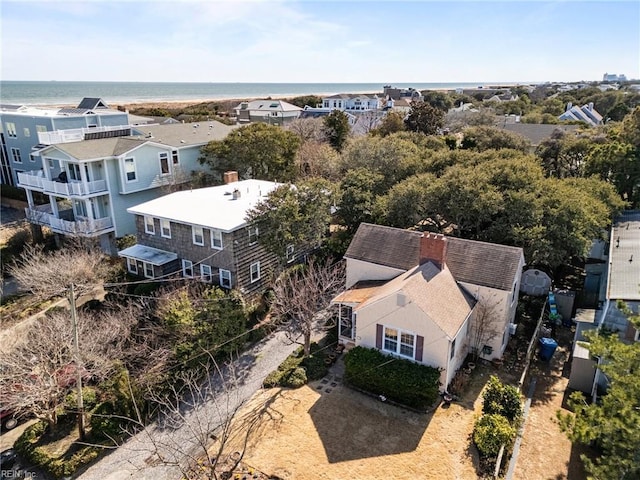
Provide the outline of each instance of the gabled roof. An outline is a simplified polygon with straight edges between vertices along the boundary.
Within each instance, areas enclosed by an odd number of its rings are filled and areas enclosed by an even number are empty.
[[[322,98],[325,99],[344,99],[346,100],[351,99],[364,98],[374,100],[379,99],[379,97],[375,94],[353,94],[344,93],[340,94],[337,94],[325,97]]]
[[[464,323],[475,304],[475,300],[458,285],[452,274],[446,266],[441,270],[430,262],[426,262],[391,280],[379,288],[375,294],[358,306],[355,310],[361,310],[391,295],[404,294],[407,303],[413,303],[435,324],[444,332],[449,339],[453,339]]]
[[[581,127],[578,125],[564,125],[542,124],[512,123],[499,122],[498,127],[511,132],[519,134],[530,140],[532,146],[538,146],[545,140],[550,138],[555,131],[562,131],[565,133],[573,133]]]
[[[102,108],[107,109],[110,107],[100,98],[86,97],[82,99],[77,108],[80,109],[95,110],[93,109]]]
[[[128,213],[166,219],[179,223],[200,226],[230,232],[246,225],[245,219],[246,213],[264,200],[269,193],[282,184],[273,182],[251,179],[213,187],[188,190],[172,193],[150,201],[128,208]],[[240,197],[234,200],[232,193],[235,189],[239,191]]]
[[[457,281],[509,291],[513,288],[513,283],[518,274],[523,253],[522,248],[451,237],[447,237],[447,243],[445,263]],[[399,269],[408,270],[420,263],[420,245],[422,233],[413,231],[377,225],[362,223],[358,229],[344,257]]]
[[[345,258],[349,258],[399,269],[408,270],[419,263],[421,233],[407,230],[365,223],[361,223],[345,254]]]
[[[79,160],[87,160],[105,158],[123,155],[125,153],[147,142],[144,140],[127,137],[115,137],[109,138],[79,141],[79,142],[62,143],[50,146],[69,155],[73,158]]]
[[[225,125],[217,121],[210,120],[201,122],[154,125],[139,125],[135,127],[136,131],[140,132],[142,137],[154,142],[174,147],[182,147],[192,145],[203,145],[211,141],[224,139],[230,132],[239,127]]]

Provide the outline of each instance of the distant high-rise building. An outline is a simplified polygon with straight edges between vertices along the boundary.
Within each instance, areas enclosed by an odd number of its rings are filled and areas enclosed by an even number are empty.
[[[622,82],[627,81],[626,75],[624,74],[613,74],[605,73],[603,76],[603,81],[608,82]]]

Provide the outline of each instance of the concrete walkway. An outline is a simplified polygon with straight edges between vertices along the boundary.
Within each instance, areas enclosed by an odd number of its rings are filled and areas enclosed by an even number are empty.
[[[175,445],[183,445],[183,452],[196,442],[193,432],[206,426],[197,424],[205,415],[209,424],[217,423],[220,419],[220,407],[211,401],[204,407],[208,410],[200,410],[197,415],[185,414],[186,421],[175,429],[163,430],[156,425],[152,425],[100,460],[77,478],[84,480],[121,480],[130,478],[156,480],[165,480],[181,478],[181,473],[178,467],[164,464],[158,461],[160,453],[167,461],[178,460],[182,462],[183,458],[176,458]],[[228,402],[225,410],[232,411],[239,405],[247,401],[261,388],[264,378],[272,371],[291,353],[300,345],[290,343],[284,332],[278,331],[263,340],[244,353],[235,361],[236,375],[240,374],[241,380],[224,401]]]

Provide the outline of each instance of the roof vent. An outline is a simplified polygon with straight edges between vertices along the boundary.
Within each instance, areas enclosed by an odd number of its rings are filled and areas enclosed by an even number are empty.
[[[241,197],[241,193],[239,189],[234,189],[234,190],[232,194],[232,199],[235,200],[239,199]]]

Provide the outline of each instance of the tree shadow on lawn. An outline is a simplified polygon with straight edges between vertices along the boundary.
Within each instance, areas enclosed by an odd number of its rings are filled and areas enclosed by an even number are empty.
[[[421,414],[387,404],[343,386],[336,386],[328,393],[324,390],[308,412],[324,447],[329,463],[334,463],[404,453],[414,451],[418,446],[433,416],[433,413]],[[310,386],[316,388],[315,383]]]

